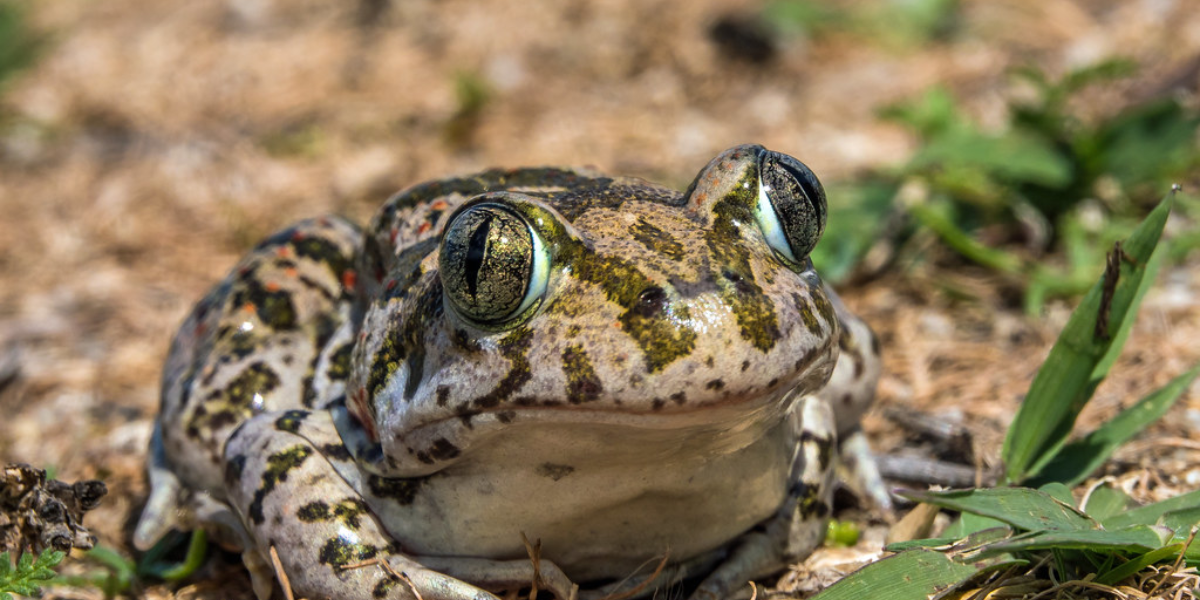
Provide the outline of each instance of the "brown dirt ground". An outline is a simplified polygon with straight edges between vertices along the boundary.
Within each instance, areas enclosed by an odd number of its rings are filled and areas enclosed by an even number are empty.
[[[1034,63],[1053,73],[1108,56],[1132,56],[1143,66],[1135,81],[1099,90],[1080,104],[1085,113],[1105,115],[1139,94],[1200,92],[1200,80],[1185,68],[1200,54],[1200,13],[1189,0],[1108,3],[1100,0],[963,1],[958,34],[949,42],[905,47],[852,34],[783,41],[773,64],[753,66],[721,54],[706,32],[717,16],[752,13],[759,5],[726,0],[679,2],[624,0],[492,2],[405,0],[370,20],[355,3],[306,0],[105,1],[39,0],[30,4],[35,24],[54,37],[38,65],[7,85],[0,108],[0,350],[19,367],[19,377],[0,392],[0,460],[55,466],[63,479],[103,477],[112,491],[88,522],[107,546],[129,552],[129,523],[145,498],[143,459],[157,402],[159,370],[172,332],[193,302],[259,237],[299,217],[338,211],[363,221],[391,191],[416,181],[493,165],[586,164],[681,186],[718,150],[750,140],[799,156],[827,181],[904,159],[914,143],[904,132],[875,118],[876,108],[941,83],[950,86],[983,123],[1000,123],[1005,100],[1021,92],[1005,74],[1011,65]],[[996,282],[971,268],[950,272],[907,269],[846,290],[847,300],[879,330],[887,354],[879,405],[926,412],[968,425],[987,459],[994,460],[1004,428],[1070,308],[1054,304],[1042,320],[1027,319],[999,300]],[[1160,277],[1119,366],[1081,420],[1092,426],[1200,360],[1200,309],[1193,261]],[[1109,469],[1146,500],[1200,487],[1200,387],[1195,386],[1162,423],[1122,451]],[[217,564],[176,596],[250,597],[237,565]],[[493,94],[474,118],[456,118],[455,81],[464,72],[485,80]],[[895,452],[906,437],[876,409],[865,423],[881,452]],[[939,292],[948,277],[977,296],[967,301]],[[149,598],[173,595],[158,584],[144,591]],[[64,597],[99,597],[91,591],[63,590]]]

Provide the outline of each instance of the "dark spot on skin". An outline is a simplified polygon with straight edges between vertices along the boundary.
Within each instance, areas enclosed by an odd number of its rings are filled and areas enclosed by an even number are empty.
[[[235,286],[232,298],[234,306],[252,305],[260,321],[277,331],[287,331],[296,329],[297,325],[296,311],[292,301],[292,293],[286,290],[269,288],[253,271],[249,276],[239,279]]]
[[[741,371],[744,372],[750,367],[750,363],[747,359],[745,362],[744,360],[741,366]]]
[[[247,457],[248,456],[239,454],[226,461],[224,476],[226,486],[230,488],[234,487],[242,478]]]
[[[255,394],[265,396],[278,387],[280,383],[280,377],[268,366],[262,362],[255,362],[249,366],[226,387],[225,394],[230,404],[234,406],[246,409],[246,416],[249,416],[249,410],[253,403]]]
[[[417,493],[426,480],[425,478],[386,478],[375,475],[370,475],[367,481],[370,492],[376,497],[390,499],[403,506],[411,505]]]
[[[665,405],[665,401],[660,398],[654,398],[652,401],[652,409],[655,411],[661,410]]]
[[[537,474],[541,476],[549,478],[554,481],[558,481],[574,472],[575,468],[573,466],[548,463],[544,463],[537,468]]]
[[[344,444],[338,443],[329,443],[322,446],[321,450],[321,454],[330,460],[343,462],[350,460],[352,456]]]
[[[460,449],[445,438],[439,438],[433,445],[430,450],[431,456],[436,460],[445,460],[454,458],[460,455]]]
[[[828,469],[831,464],[833,457],[833,444],[831,438],[818,436],[807,430],[802,432],[799,440],[801,444],[815,444],[818,449],[818,464],[821,471]]]
[[[567,327],[566,336],[568,339],[577,337],[581,332],[581,328],[578,324],[573,324]]]
[[[505,424],[511,423],[515,419],[516,413],[513,411],[501,411],[496,413],[497,420]]]
[[[705,363],[707,367],[712,368],[714,367],[715,361],[714,362],[714,357],[710,355],[706,358]]]
[[[335,537],[327,540],[319,552],[319,562],[333,567],[336,573],[341,567],[373,558],[378,554],[379,549],[373,545],[363,544],[353,544],[340,537]]]
[[[380,579],[373,589],[372,594],[373,598],[381,600],[387,597],[391,589],[400,584],[403,580],[398,575],[388,574]]]
[[[328,520],[332,517],[329,509],[329,505],[322,501],[315,501],[301,507],[296,513],[297,517],[304,522],[309,523]]]
[[[842,395],[840,400],[843,405],[850,405],[853,399],[851,393],[846,393]]]
[[[306,236],[299,240],[292,238],[291,243],[297,256],[311,259],[327,266],[336,279],[340,281],[342,274],[352,267],[353,257],[343,253],[333,242],[318,236]]]
[[[773,378],[768,382],[767,387],[769,388],[773,388],[777,385],[779,381],[778,378]]]
[[[881,355],[881,346],[880,341],[876,335],[873,331],[868,330],[868,333],[870,341],[870,345],[873,355],[877,356]]]
[[[706,389],[718,391],[724,388],[724,384],[723,380],[719,379],[709,381],[706,385]]]
[[[669,399],[674,402],[678,405],[683,405],[686,401],[686,393],[682,392],[676,392],[669,396]]]
[[[567,380],[566,399],[572,404],[579,404],[597,400],[603,391],[603,386],[582,346],[573,345],[565,348],[562,354],[562,369]]]
[[[286,481],[290,471],[300,467],[313,452],[312,446],[297,445],[286,450],[270,455],[267,460],[267,469],[263,472],[261,483],[255,491],[253,499],[249,507],[248,514],[254,523],[260,525],[264,522],[263,503],[266,497],[276,486],[279,482]]]
[[[436,396],[436,403],[438,407],[445,407],[448,403],[450,392],[449,386],[442,385],[437,387],[435,392]]]
[[[307,411],[297,410],[288,410],[283,413],[275,422],[276,429],[291,433],[297,433],[301,425],[309,414]]]
[[[341,381],[349,378],[353,346],[353,342],[347,342],[339,347],[331,356],[329,366],[327,373],[328,378],[333,381]]]
[[[656,255],[665,256],[674,261],[680,261],[684,259],[686,254],[682,245],[668,232],[646,221],[644,217],[639,217],[636,222],[629,227],[629,236],[641,243]]]
[[[791,495],[795,499],[801,519],[816,519],[823,518],[829,514],[830,508],[825,502],[821,501],[821,491],[819,486],[805,484],[801,481],[796,481],[791,490]]]

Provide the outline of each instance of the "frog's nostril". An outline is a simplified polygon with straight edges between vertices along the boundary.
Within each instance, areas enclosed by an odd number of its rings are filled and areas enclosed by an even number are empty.
[[[668,299],[667,295],[664,289],[658,286],[646,287],[640,294],[635,309],[640,316],[648,318],[653,316],[661,312],[665,309]]]

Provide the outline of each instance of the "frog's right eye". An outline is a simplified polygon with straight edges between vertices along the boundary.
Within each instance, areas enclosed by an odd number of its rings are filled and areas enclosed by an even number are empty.
[[[508,206],[491,201],[465,206],[446,227],[441,244],[439,263],[440,275],[446,297],[459,315],[482,327],[501,327],[525,315],[538,304],[546,291],[550,259],[540,236],[521,215]]]
[[[825,228],[827,207],[823,188],[816,176],[805,164],[788,155],[763,149],[759,156],[759,178],[756,217],[768,243],[785,262],[794,265],[801,265],[820,239]]]

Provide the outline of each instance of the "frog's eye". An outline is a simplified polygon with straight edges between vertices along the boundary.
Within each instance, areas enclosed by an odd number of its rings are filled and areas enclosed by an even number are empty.
[[[826,199],[823,188],[816,176],[806,165],[788,155],[763,149],[759,157],[759,177],[756,216],[768,244],[783,258],[794,265],[801,264],[818,242],[825,228],[827,213]]]
[[[487,202],[470,205],[459,212],[446,227],[441,244],[439,263],[440,275],[446,297],[461,316],[482,326],[499,326],[526,313],[544,294],[548,281],[549,258],[540,237],[523,217],[508,207],[501,204]]]

